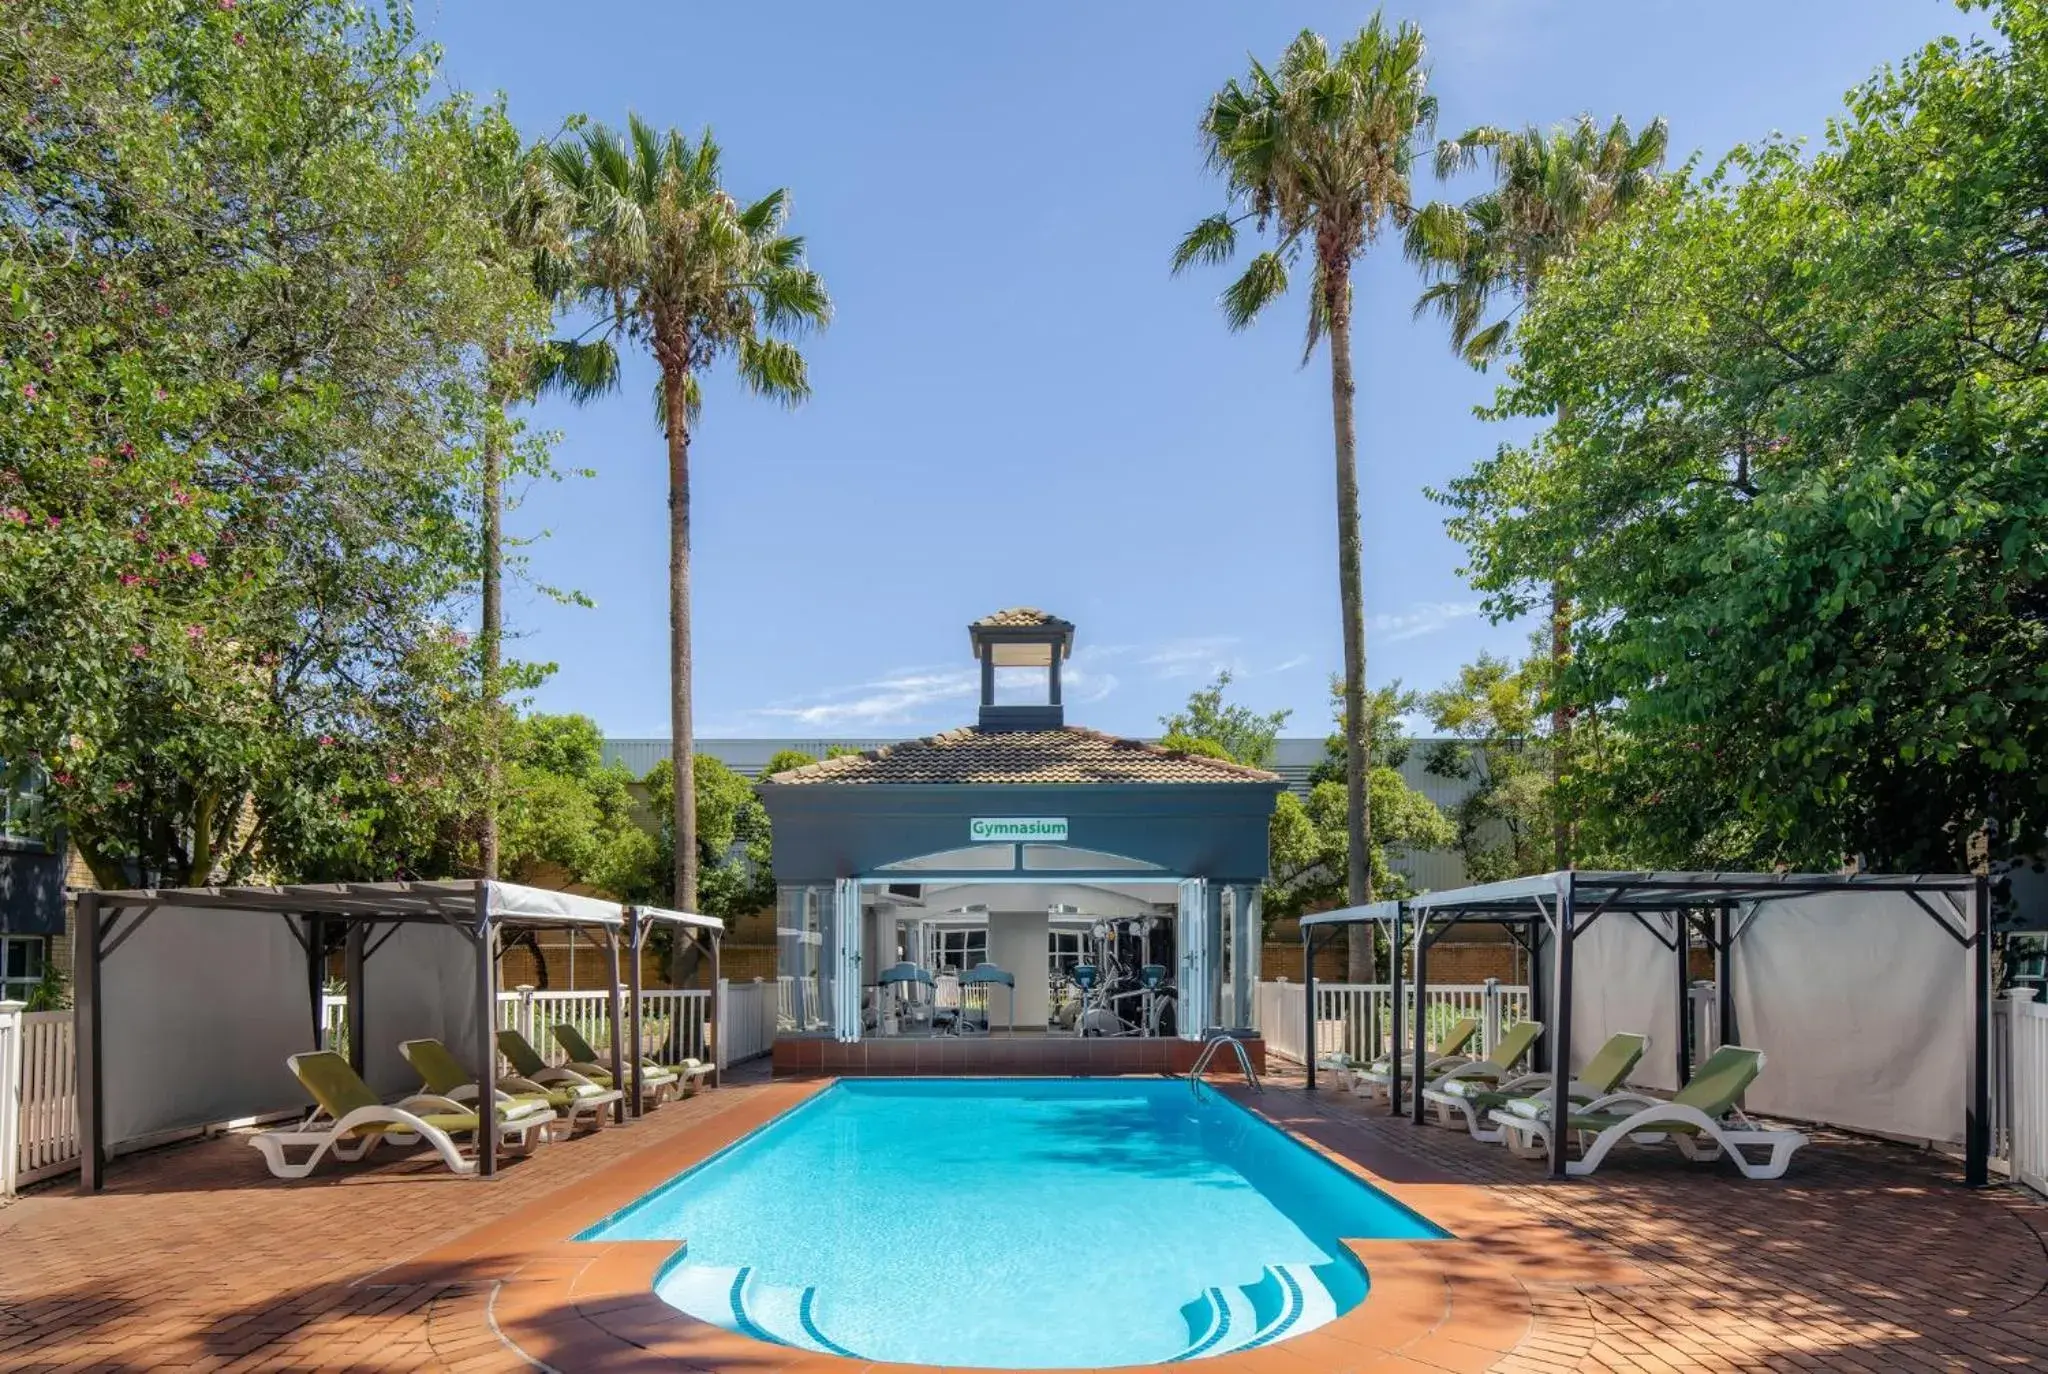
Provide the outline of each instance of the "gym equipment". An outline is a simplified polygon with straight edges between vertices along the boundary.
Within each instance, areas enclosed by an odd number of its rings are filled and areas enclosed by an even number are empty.
[[[963,1032],[966,1028],[966,988],[991,988],[996,985],[1006,986],[1009,993],[1009,1013],[1008,1024],[1013,1034],[1015,1023],[1015,980],[1012,974],[994,965],[984,963],[968,970],[960,976],[963,992],[962,1022]],[[988,1033],[992,1020],[988,1013],[987,1002],[988,993],[984,992],[982,1002],[982,1033]]]

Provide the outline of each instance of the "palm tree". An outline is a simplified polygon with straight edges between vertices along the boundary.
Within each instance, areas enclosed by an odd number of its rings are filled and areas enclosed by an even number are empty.
[[[575,291],[604,314],[601,338],[634,340],[649,346],[661,370],[656,412],[666,434],[669,485],[672,720],[674,787],[674,901],[685,910],[696,906],[697,856],[691,702],[689,430],[700,408],[700,374],[723,356],[732,357],[741,381],[756,393],[794,406],[810,393],[806,362],[792,340],[828,323],[832,308],[821,278],[806,265],[803,238],[784,233],[789,197],[783,188],[743,207],[720,184],[720,150],[708,130],[694,143],[673,129],[663,134],[631,114],[624,134],[596,124],[551,149],[550,171],[570,204]]]
[[[1478,368],[1507,351],[1516,314],[1536,295],[1547,272],[1572,256],[1592,234],[1658,186],[1669,139],[1666,122],[1658,117],[1636,134],[1618,117],[1603,130],[1588,114],[1576,121],[1548,130],[1481,127],[1439,145],[1436,159],[1438,175],[1446,176],[1488,157],[1495,173],[1494,186],[1458,206],[1435,202],[1414,217],[1407,229],[1405,250],[1431,280],[1416,304],[1416,315],[1435,312],[1446,320],[1454,349]],[[1574,716],[1563,695],[1573,616],[1567,567],[1553,577],[1551,613],[1551,766],[1554,865],[1561,870],[1572,866],[1574,829],[1563,791]],[[1485,318],[1496,302],[1508,307],[1497,319]]]
[[[609,339],[555,338],[524,350],[510,337],[491,352],[489,371],[493,405],[486,417],[481,447],[482,569],[480,644],[482,690],[487,712],[486,785],[479,839],[479,870],[486,879],[500,876],[498,805],[502,769],[503,489],[510,406],[553,393],[584,404],[617,388],[619,358]],[[509,161],[486,162],[485,176],[495,210],[498,244],[528,277],[533,294],[552,315],[574,283],[569,273],[566,209],[547,174],[542,150],[534,148]],[[485,157],[504,150],[503,134],[510,131],[499,112],[484,129]],[[531,942],[543,984],[548,973],[536,942]],[[487,136],[500,134],[494,150]]]
[[[1320,36],[1304,30],[1271,70],[1254,60],[1245,79],[1231,81],[1212,99],[1199,127],[1210,168],[1225,178],[1229,208],[1196,224],[1172,255],[1175,273],[1194,263],[1219,264],[1234,255],[1240,226],[1249,221],[1276,241],[1254,257],[1220,299],[1230,328],[1243,329],[1287,290],[1290,268],[1306,256],[1312,275],[1304,363],[1326,336],[1329,344],[1336,472],[1336,507],[1344,654],[1344,724],[1347,794],[1347,892],[1352,904],[1372,901],[1365,627],[1351,345],[1352,265],[1371,246],[1385,221],[1405,223],[1412,211],[1410,175],[1418,148],[1433,135],[1438,104],[1428,92],[1424,37],[1413,23],[1391,28],[1377,15],[1334,54]],[[1352,977],[1370,979],[1372,959],[1369,943],[1350,952]]]

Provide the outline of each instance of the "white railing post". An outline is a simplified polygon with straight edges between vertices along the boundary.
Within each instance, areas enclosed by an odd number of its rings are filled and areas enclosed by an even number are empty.
[[[19,1132],[22,1118],[23,1036],[23,1002],[0,1001],[0,1198],[15,1194],[21,1154]]]
[[[1502,1029],[1500,987],[1498,978],[1489,977],[1484,980],[1482,996],[1482,1046],[1484,1054],[1490,1056],[1499,1042]]]
[[[716,1067],[722,1076],[727,1067],[729,1034],[726,1029],[730,1024],[732,1001],[730,994],[730,980],[722,978],[716,984],[716,1000],[713,1008],[714,1024],[721,1028],[714,1043]]]
[[[514,1027],[528,1043],[546,1053],[541,1041],[536,1038],[533,997],[536,990],[533,985],[518,985],[515,990],[518,996],[518,1002],[515,1011]]]

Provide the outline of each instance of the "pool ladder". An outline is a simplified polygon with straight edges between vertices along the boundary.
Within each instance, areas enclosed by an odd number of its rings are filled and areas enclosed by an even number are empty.
[[[1256,1092],[1263,1093],[1263,1087],[1253,1066],[1249,1055],[1241,1041],[1229,1034],[1215,1034],[1209,1039],[1188,1075],[1188,1080],[1194,1093],[1199,1096],[1202,1074],[1218,1051],[1224,1045],[1230,1046],[1249,1086]]]

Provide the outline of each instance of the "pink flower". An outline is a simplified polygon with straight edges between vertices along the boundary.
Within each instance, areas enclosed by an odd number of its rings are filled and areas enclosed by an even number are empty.
[[[334,737],[330,734],[323,734],[318,737],[318,743],[323,747],[332,747],[335,742]]]
[[[188,507],[192,504],[193,498],[190,492],[186,491],[180,487],[174,485],[172,489],[172,499],[179,507]]]
[[[38,389],[32,382],[21,385],[21,394],[25,400],[33,401],[38,398]]]
[[[217,0],[218,8],[224,11],[233,11],[237,6],[237,0]]]
[[[52,774],[52,780],[61,786],[70,786],[75,780],[73,775],[67,772],[58,771]]]
[[[0,518],[18,525],[26,525],[29,513],[19,508],[10,506],[0,509]]]
[[[208,560],[204,554],[196,550],[187,555],[187,561],[192,567],[202,569],[208,566]]]
[[[161,403],[167,399],[167,393],[161,388],[156,388],[153,392],[153,398],[156,402]]]
[[[122,457],[132,459],[136,456],[136,449],[132,443],[124,441],[117,446],[117,451]]]
[[[160,318],[165,318],[169,316],[170,312],[170,308],[164,303],[159,302],[154,305],[154,313]]]
[[[113,788],[114,792],[121,795],[126,795],[134,791],[134,783],[124,780],[115,784]]]
[[[101,294],[109,294],[112,290],[112,284],[109,278],[103,275],[97,279],[96,285],[98,290]]]
[[[137,659],[142,659],[148,657],[148,650],[146,646],[138,643],[129,645],[129,653],[132,658]]]
[[[466,633],[456,632],[449,636],[450,643],[458,649],[467,647],[471,641]]]
[[[124,573],[119,576],[119,584],[126,587],[135,585],[141,581],[139,575],[131,573]]]
[[[399,773],[394,771],[387,773],[386,778],[387,782],[392,785],[400,785],[403,781],[403,776]]]
[[[111,465],[106,457],[96,455],[89,460],[89,467],[95,471],[104,471]]]
[[[233,35],[232,40],[235,46],[239,48],[246,46],[246,38],[244,34],[238,31]]]
[[[61,524],[60,518],[55,516],[48,516],[45,521],[47,529],[54,530],[60,528]]]
[[[193,624],[187,626],[185,632],[188,640],[197,641],[203,638],[206,632],[204,626]]]
[[[55,331],[50,329],[45,329],[42,334],[42,337],[45,342],[53,342],[57,338]]]

